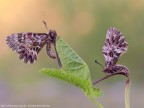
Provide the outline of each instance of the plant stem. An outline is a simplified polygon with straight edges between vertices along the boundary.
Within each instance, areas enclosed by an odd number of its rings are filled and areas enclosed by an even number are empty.
[[[121,72],[118,73],[107,75],[93,82],[93,86],[94,85],[100,82],[101,81],[105,80],[106,79],[111,76],[118,75],[123,75],[127,77],[129,79],[126,81],[125,94],[125,108],[130,108],[130,100],[129,96],[130,92],[131,81],[129,77],[129,74],[127,75]]]
[[[54,45],[56,56],[59,68],[63,67],[62,66],[62,64],[58,53],[56,47],[56,42],[54,42]]]
[[[103,106],[92,97],[88,96],[91,101],[93,101],[94,104],[99,108],[105,108]]]
[[[127,78],[128,76],[124,74],[122,73],[124,72],[117,72],[119,73],[110,74],[103,77],[93,82],[93,86],[94,85],[100,82],[101,81],[102,81],[112,76],[117,75],[125,75]]]
[[[128,80],[126,82],[125,95],[125,108],[130,108],[130,100],[129,96],[130,92],[131,81],[129,77],[128,76]]]

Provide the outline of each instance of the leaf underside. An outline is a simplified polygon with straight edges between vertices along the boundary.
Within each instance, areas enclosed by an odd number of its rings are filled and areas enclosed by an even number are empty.
[[[96,102],[95,98],[99,97],[101,94],[101,93],[100,89],[94,88],[91,81],[90,73],[89,69],[87,65],[75,52],[66,42],[59,37],[58,36],[56,43],[56,48],[59,55],[60,59],[62,63],[62,68],[60,69],[53,69],[49,68],[47,69],[43,69],[39,72],[41,72],[48,75],[49,76],[56,78],[58,78],[62,80],[66,81],[80,88],[90,100],[94,102],[98,107],[99,108],[103,108],[100,104]]]

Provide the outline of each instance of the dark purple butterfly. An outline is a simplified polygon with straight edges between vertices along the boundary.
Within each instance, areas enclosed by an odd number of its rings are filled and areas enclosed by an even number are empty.
[[[127,75],[128,73],[128,68],[125,66],[116,64],[121,55],[126,52],[128,48],[128,44],[126,40],[125,39],[125,38],[119,30],[115,28],[109,28],[106,35],[106,39],[102,50],[105,60],[105,64],[106,66],[103,71],[103,72],[111,74],[115,74],[119,72],[121,72],[123,74]]]
[[[8,36],[6,40],[9,47],[13,49],[12,50],[19,54],[19,57],[22,61],[23,59],[25,63],[29,63],[28,62],[32,64],[33,63],[37,60],[37,57],[39,53],[44,46],[45,44],[46,46],[46,51],[49,57],[55,59],[57,57],[59,64],[60,67],[61,65],[60,60],[57,53],[56,48],[56,40],[57,34],[55,30],[51,30],[49,31],[46,24],[44,21],[44,23],[46,28],[49,32],[47,33],[49,34],[45,33],[34,33],[30,32],[22,33],[16,33],[9,36]],[[54,54],[51,49],[51,45],[53,44],[54,45],[56,53],[56,57]]]

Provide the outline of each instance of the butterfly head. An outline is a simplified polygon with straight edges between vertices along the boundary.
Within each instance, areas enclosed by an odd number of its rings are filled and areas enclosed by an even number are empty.
[[[49,40],[53,42],[55,42],[57,35],[56,31],[54,30],[50,30],[49,33]]]

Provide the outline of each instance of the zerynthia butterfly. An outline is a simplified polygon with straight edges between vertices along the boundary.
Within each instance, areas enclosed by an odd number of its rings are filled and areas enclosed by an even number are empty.
[[[10,34],[12,35],[8,36],[6,40],[9,47],[14,51],[19,54],[19,59],[24,60],[25,63],[31,63],[31,64],[35,62],[37,59],[37,57],[39,53],[44,46],[45,44],[46,46],[46,51],[49,57],[54,59],[57,58],[59,67],[61,67],[61,64],[60,59],[57,52],[56,47],[56,40],[57,34],[55,30],[48,30],[47,26],[45,22],[43,21],[45,25],[45,26],[48,31],[48,35],[47,33],[35,33],[31,32],[21,33]],[[55,48],[56,55],[56,57],[52,51],[51,46],[53,44]]]
[[[128,44],[126,40],[125,39],[125,38],[119,30],[115,28],[109,28],[106,35],[106,39],[103,47],[102,50],[105,60],[105,64],[106,66],[103,71],[104,72],[110,74],[115,74],[120,72],[125,75],[127,76],[129,74],[128,72],[128,68],[125,66],[116,64],[121,55],[126,52],[128,48]]]

